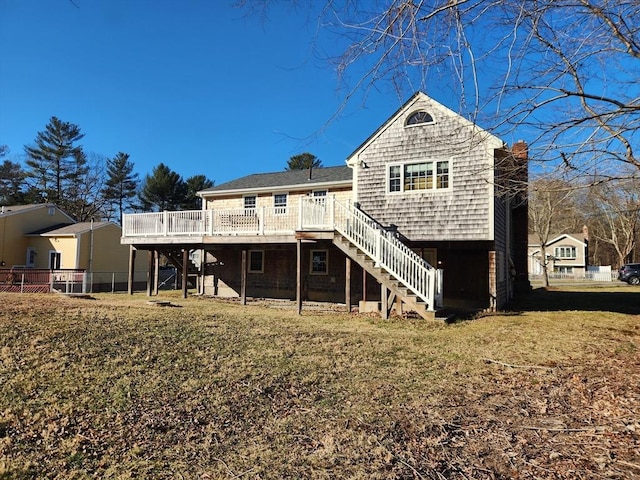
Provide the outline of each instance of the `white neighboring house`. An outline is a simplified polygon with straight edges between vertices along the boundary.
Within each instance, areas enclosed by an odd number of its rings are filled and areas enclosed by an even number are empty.
[[[582,233],[567,233],[552,235],[546,245],[546,250],[548,273],[562,274],[571,275],[577,277],[584,277],[587,271],[588,257],[588,233],[585,227]],[[539,238],[536,234],[529,234],[528,249],[529,275],[543,275],[543,264],[541,244]]]

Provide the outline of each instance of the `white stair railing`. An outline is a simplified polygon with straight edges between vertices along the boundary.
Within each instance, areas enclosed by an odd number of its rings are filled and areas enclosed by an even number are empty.
[[[384,269],[404,285],[427,304],[429,310],[434,310],[436,306],[441,306],[442,294],[442,275],[417,254],[399,240],[393,233],[386,231],[376,222],[362,211],[350,204],[343,204],[330,195],[323,206],[326,210],[323,216],[326,221],[331,221],[332,227],[346,238],[374,261],[376,265]],[[304,206],[305,211],[309,211],[309,206],[315,213],[314,217],[318,218],[318,204],[313,199],[309,199]]]

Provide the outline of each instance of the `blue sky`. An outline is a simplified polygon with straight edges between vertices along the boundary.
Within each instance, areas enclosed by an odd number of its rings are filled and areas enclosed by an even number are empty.
[[[335,71],[319,55],[329,54],[334,44],[313,43],[317,28],[311,14],[275,6],[266,20],[235,8],[232,1],[107,0],[0,0],[0,144],[10,147],[9,160],[21,161],[25,144],[31,144],[52,115],[80,126],[85,136],[82,142],[86,151],[111,157],[120,151],[128,153],[142,177],[162,161],[185,178],[202,173],[218,184],[252,173],[283,170],[290,156],[307,150],[318,156],[325,166],[342,165],[346,157],[405,101],[393,93],[369,92],[365,102],[356,97],[337,119],[326,125],[342,102]]]

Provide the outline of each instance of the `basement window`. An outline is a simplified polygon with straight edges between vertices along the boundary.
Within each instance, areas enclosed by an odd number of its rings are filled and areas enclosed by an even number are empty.
[[[311,255],[310,274],[315,275],[324,275],[328,274],[328,250],[312,250]]]
[[[249,250],[249,258],[248,273],[264,273],[264,251],[260,250]]]

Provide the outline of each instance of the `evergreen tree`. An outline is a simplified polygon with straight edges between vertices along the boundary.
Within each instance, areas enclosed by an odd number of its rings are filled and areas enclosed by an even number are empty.
[[[116,210],[118,220],[122,222],[122,213],[133,206],[133,201],[136,196],[139,182],[138,174],[133,172],[134,164],[130,161],[130,157],[127,153],[119,152],[114,158],[107,160],[107,178],[105,186],[102,191],[106,203]]]
[[[26,175],[20,164],[9,160],[5,160],[0,166],[0,204],[5,205],[16,205],[24,203],[25,199],[25,192],[23,191],[24,183]]]
[[[195,175],[187,179],[185,183],[186,185],[186,196],[182,208],[189,210],[201,209],[201,199],[197,196],[197,192],[214,186],[214,182],[209,179],[204,175]]]
[[[322,167],[322,163],[320,159],[316,156],[308,152],[298,154],[291,157],[288,161],[287,165],[288,166],[284,169],[289,171],[294,170],[303,170],[311,168],[318,168]]]
[[[35,180],[37,188],[47,196],[47,200],[62,205],[66,190],[77,186],[78,181],[86,172],[86,158],[82,153],[82,147],[75,144],[84,137],[79,126],[59,120],[54,115],[46,126],[44,131],[38,132],[35,142],[35,146],[24,146],[27,157],[26,164],[28,168],[27,176]]]
[[[162,163],[155,167],[151,175],[146,175],[139,195],[142,205],[145,210],[179,210],[185,201],[186,193],[186,185],[181,176]]]
[[[17,205],[25,202],[24,181],[26,175],[21,165],[18,163],[5,159],[0,166],[0,204],[5,205]],[[9,149],[6,145],[0,145],[0,159],[8,153]]]

